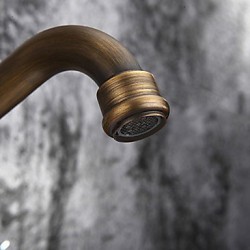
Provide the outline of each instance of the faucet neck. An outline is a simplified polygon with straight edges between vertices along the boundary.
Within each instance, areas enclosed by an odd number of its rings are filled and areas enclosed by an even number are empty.
[[[42,32],[36,35],[27,41],[0,64],[0,118],[3,116],[43,83],[53,76],[63,71],[72,70],[79,71],[88,75],[100,86],[109,79],[118,74],[130,70],[141,70],[140,66],[128,50],[122,46],[119,42],[110,36],[102,32],[92,28],[81,26],[70,25],[66,26],[56,27]]]

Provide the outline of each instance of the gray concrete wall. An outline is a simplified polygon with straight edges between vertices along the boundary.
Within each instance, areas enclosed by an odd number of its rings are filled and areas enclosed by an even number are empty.
[[[96,98],[97,86],[88,77],[76,72],[66,72],[52,78],[0,121],[0,242],[10,240],[10,250],[62,250],[66,249],[83,250],[175,250],[216,249],[243,250],[249,248],[250,212],[249,190],[250,162],[249,150],[250,106],[249,65],[250,3],[246,0],[215,1],[183,0],[152,0],[101,1],[74,0],[28,1],[0,0],[0,59],[4,58],[25,40],[41,30],[57,25],[76,24],[91,26],[102,30],[116,37],[135,54],[143,68],[154,73],[163,94],[171,104],[171,115],[167,127],[156,135],[143,141],[129,144],[117,143],[105,135],[101,127],[101,115]]]

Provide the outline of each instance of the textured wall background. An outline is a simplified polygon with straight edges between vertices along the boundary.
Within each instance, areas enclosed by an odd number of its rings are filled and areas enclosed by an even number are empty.
[[[95,95],[98,87],[87,77],[75,72],[63,73],[51,79],[0,121],[0,242],[10,240],[10,250],[62,250],[66,249],[83,250],[177,250],[214,249],[249,250],[250,210],[250,163],[250,142],[249,138],[250,124],[250,71],[250,4],[248,0],[143,0],[107,1],[95,0],[48,1],[28,0],[0,0],[0,58],[4,58],[26,39],[43,29],[62,24],[80,24],[98,28],[114,36],[121,41],[135,54],[143,68],[154,73],[164,96],[169,100],[172,109],[168,126],[157,135],[137,143],[120,144],[107,137],[101,129],[101,116]]]

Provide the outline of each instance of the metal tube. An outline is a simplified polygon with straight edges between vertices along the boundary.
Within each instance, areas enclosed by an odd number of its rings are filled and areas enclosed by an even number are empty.
[[[129,70],[140,69],[139,65],[129,51],[122,46],[118,41],[106,34],[95,29],[87,27],[70,25],[66,26],[56,27],[42,32],[36,35],[27,41],[0,64],[0,118],[11,109],[52,76],[63,71],[72,70],[83,72],[92,78],[99,86],[104,82],[113,76],[124,71]]]
[[[132,54],[116,40],[110,36],[98,30],[88,27],[71,25],[67,26],[56,27],[42,32],[36,35],[27,41],[0,64],[0,118],[2,117],[48,79],[62,71],[73,70],[79,71],[86,74],[92,78],[100,88],[98,96],[101,108],[104,112],[104,129],[109,136],[121,141],[131,141],[139,139],[151,134],[162,127],[169,114],[169,107],[167,103],[159,94],[154,81],[152,75],[142,70]],[[150,121],[151,132],[143,134],[139,136],[131,136],[127,138],[126,135],[117,137],[114,133],[123,135],[126,128],[133,126],[140,126],[141,122]],[[111,93],[118,85],[122,95],[126,95],[123,99],[115,98],[116,105],[110,105],[109,100],[113,100],[113,96],[116,92]],[[157,123],[154,127],[152,116],[157,116]],[[140,90],[140,88],[145,88],[150,85],[150,90],[145,92]],[[127,100],[126,105],[116,106],[122,102],[124,98]],[[122,115],[116,116],[115,113],[122,109]],[[159,115],[165,117],[159,125]],[[137,122],[131,122],[131,117],[135,117]],[[136,98],[143,94],[146,98]],[[143,112],[142,120],[140,120],[140,112]],[[150,101],[149,106],[144,103]],[[101,88],[104,82],[106,87]],[[127,109],[124,107],[134,106]],[[141,85],[134,86],[140,82]],[[155,94],[154,99],[151,94]],[[117,128],[116,133],[113,128]],[[148,114],[152,111],[152,115]]]

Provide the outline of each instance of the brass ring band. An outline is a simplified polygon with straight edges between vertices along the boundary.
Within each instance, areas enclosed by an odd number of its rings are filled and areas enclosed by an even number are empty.
[[[113,137],[115,129],[126,119],[130,118],[132,116],[144,113],[152,113],[155,115],[160,115],[166,120],[169,114],[169,106],[165,99],[161,97],[153,76],[150,72],[135,70],[137,71],[126,71],[113,77],[102,84],[97,93],[97,98],[103,114],[103,129],[109,136]]]

